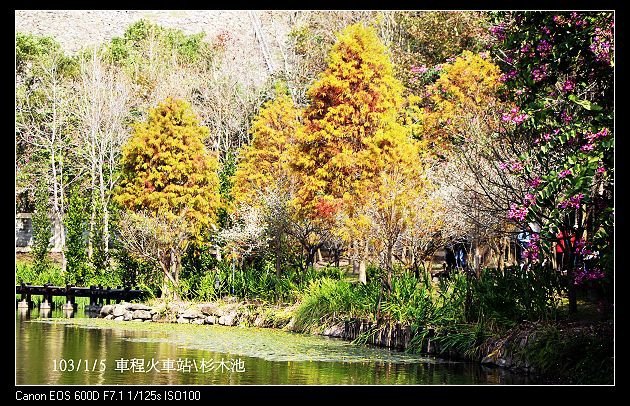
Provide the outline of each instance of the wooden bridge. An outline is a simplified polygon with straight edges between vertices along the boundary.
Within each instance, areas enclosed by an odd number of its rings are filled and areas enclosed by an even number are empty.
[[[16,286],[16,294],[21,295],[21,299],[18,303],[18,308],[29,308],[31,304],[31,297],[34,295],[40,295],[44,298],[40,305],[40,309],[50,309],[52,305],[52,300],[53,296],[65,296],[66,302],[63,306],[63,310],[75,310],[76,306],[75,297],[90,297],[90,303],[86,310],[95,310],[99,308],[104,304],[110,304],[110,300],[118,303],[121,301],[129,301],[135,299],[141,299],[147,296],[148,292],[141,290],[137,286],[134,290],[130,287],[121,287],[113,288],[100,286],[80,287],[72,285],[66,285],[65,287],[55,286],[48,284],[41,286],[22,283]]]

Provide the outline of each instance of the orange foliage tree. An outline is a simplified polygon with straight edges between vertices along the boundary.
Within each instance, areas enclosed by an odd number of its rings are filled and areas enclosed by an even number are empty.
[[[385,47],[378,38],[374,29],[358,24],[346,27],[340,34],[330,54],[327,68],[307,92],[311,102],[304,112],[304,129],[296,133],[296,141],[291,153],[291,166],[294,171],[301,174],[295,202],[305,215],[321,219],[336,219],[339,231],[346,241],[353,243],[355,264],[359,271],[359,279],[365,284],[365,260],[368,250],[369,234],[373,224],[366,210],[368,203],[383,184],[384,178],[383,174],[395,167],[413,167],[418,157],[415,142],[409,136],[408,128],[399,123],[404,101],[402,96],[403,86],[394,76],[393,67]]]

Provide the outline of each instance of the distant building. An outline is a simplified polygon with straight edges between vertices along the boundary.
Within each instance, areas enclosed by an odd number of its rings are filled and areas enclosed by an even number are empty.
[[[15,241],[15,246],[16,252],[30,252],[33,242],[32,213],[17,213],[16,216]],[[61,221],[55,221],[51,219],[53,226],[53,235],[51,239],[51,252],[61,252],[62,242],[61,236],[62,226]]]

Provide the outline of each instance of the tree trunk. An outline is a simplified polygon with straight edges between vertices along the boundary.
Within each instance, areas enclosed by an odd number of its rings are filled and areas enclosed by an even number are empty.
[[[367,283],[366,266],[366,260],[368,251],[368,247],[367,243],[366,243],[362,254],[359,259],[359,279],[360,283],[365,284]],[[357,249],[360,253],[360,248],[357,244]]]
[[[179,260],[176,254],[174,249],[170,249],[170,271],[171,279],[174,283],[174,288],[172,294],[173,300],[179,300],[177,292],[178,283],[179,269]]]
[[[420,278],[420,272],[418,264],[416,260],[416,251],[413,247],[411,250],[410,248],[410,265],[414,272],[415,277],[419,280]]]
[[[354,274],[358,274],[359,272],[359,258],[358,260],[359,254],[357,244],[356,242],[352,242],[351,244],[353,252],[352,259],[352,273]]]
[[[107,258],[108,251],[109,235],[109,214],[108,205],[105,199],[105,188],[106,186],[104,180],[102,163],[99,167],[99,187],[101,203],[102,211],[103,219],[102,217],[103,225],[103,250]]]
[[[335,266],[338,267],[340,266],[340,260],[341,250],[335,247],[333,250],[334,260]]]
[[[170,275],[170,264],[164,264],[162,265],[163,277],[163,282],[162,286],[161,299],[165,300],[171,298],[171,291],[170,287],[169,287],[172,282]]]
[[[170,249],[167,258],[162,257],[162,268],[164,275],[161,298],[164,299],[180,300],[177,294],[178,279],[180,263],[174,249]],[[173,290],[168,286],[173,285]]]
[[[367,283],[366,272],[366,262],[363,258],[358,261],[358,265],[359,281],[360,283],[365,284]]]
[[[55,148],[58,136],[57,129],[57,102],[58,104],[57,93],[56,80],[53,79],[53,93],[52,116],[50,151],[50,160],[52,176],[53,194],[53,225],[61,224],[60,232],[61,242],[62,268],[62,272],[66,271],[66,265],[64,248],[65,238],[63,231],[63,212],[60,206],[59,195],[60,184],[58,178],[58,174],[56,162],[57,158]],[[54,237],[55,245],[57,240]]]
[[[502,237],[500,241],[499,254],[498,258],[497,265],[499,272],[503,272],[505,264],[506,239],[505,237]]]
[[[93,260],[94,246],[94,242],[93,244],[95,230],[96,220],[96,214],[97,206],[95,201],[96,195],[95,189],[96,185],[95,165],[93,160],[91,167],[91,209],[89,226],[88,237],[88,258],[91,262]]]
[[[307,268],[310,266],[314,266],[315,252],[316,254],[315,247],[313,246],[308,246],[307,251],[307,260],[306,258],[307,264]]]
[[[390,272],[393,266],[393,246],[388,246],[387,250],[386,267]]]
[[[476,237],[473,244],[475,248],[471,249],[471,250],[474,256],[473,260],[474,268],[473,268],[477,278],[479,278],[482,264],[481,263],[481,258],[478,239]]]
[[[64,185],[63,178],[64,180],[63,167],[63,159],[60,160],[59,167],[60,191],[59,207],[60,235],[61,243],[62,265],[62,273],[65,273],[67,268],[67,261],[65,249],[66,247],[66,231],[64,225],[64,218],[65,208],[64,204],[65,200],[64,191]]]

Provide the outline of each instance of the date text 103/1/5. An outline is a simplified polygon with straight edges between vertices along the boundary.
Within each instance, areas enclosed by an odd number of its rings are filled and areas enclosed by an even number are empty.
[[[106,363],[104,359],[96,359],[92,360],[84,359],[58,359],[53,359],[53,371],[56,372],[104,372],[106,369]]]

